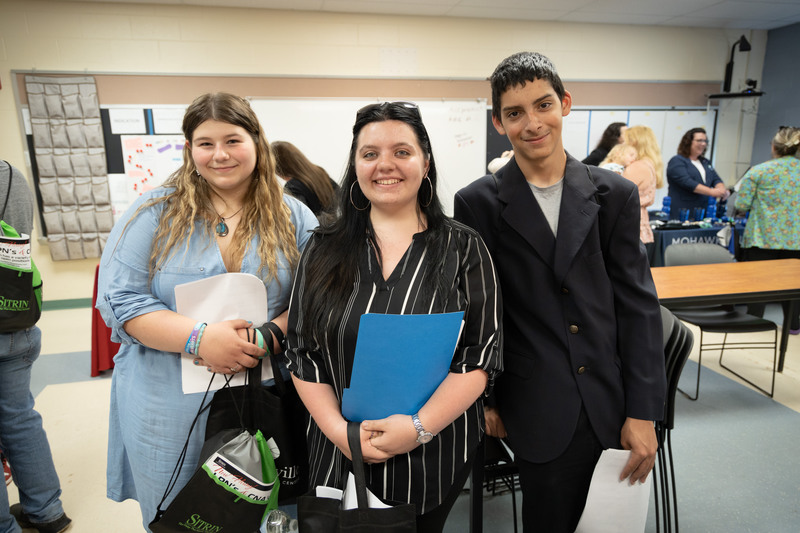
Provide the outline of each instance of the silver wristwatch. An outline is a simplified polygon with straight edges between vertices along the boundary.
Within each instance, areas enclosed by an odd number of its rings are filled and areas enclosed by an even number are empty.
[[[412,421],[416,430],[418,434],[417,441],[422,444],[426,444],[432,440],[434,436],[433,434],[425,430],[421,423],[417,413],[412,416]]]

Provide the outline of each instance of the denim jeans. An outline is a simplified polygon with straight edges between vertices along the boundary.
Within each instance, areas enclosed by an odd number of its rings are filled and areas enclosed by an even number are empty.
[[[41,523],[55,520],[63,513],[62,504],[60,500],[61,490],[47,438],[42,425],[42,418],[34,409],[34,399],[30,391],[30,385],[32,364],[39,356],[41,344],[41,331],[35,327],[12,333],[0,333],[0,447],[8,459],[14,481],[19,490],[20,503],[32,522]],[[9,512],[8,492],[4,483],[0,489],[0,533],[18,533],[20,529]]]

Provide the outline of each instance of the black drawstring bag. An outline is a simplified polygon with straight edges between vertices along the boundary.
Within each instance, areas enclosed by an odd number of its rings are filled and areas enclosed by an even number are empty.
[[[207,407],[205,395],[191,427],[185,444],[153,520],[148,526],[153,533],[185,533],[189,531],[225,531],[248,532],[257,531],[269,511],[277,507],[279,480],[268,442],[260,432],[253,433],[241,427],[220,432],[206,439],[200,455],[200,462],[194,474],[166,509],[162,509],[162,505],[174,487],[185,460],[189,439],[200,415]],[[227,383],[218,393],[230,388]]]
[[[281,485],[279,500],[280,505],[291,504],[308,490],[308,456],[306,440],[307,411],[299,397],[291,380],[285,380],[273,351],[269,357],[275,381],[275,385],[265,386],[261,384],[261,363],[247,371],[247,385],[219,389],[211,401],[206,431],[206,438],[226,429],[243,427],[253,431],[260,430],[266,439],[274,441],[273,454]]]

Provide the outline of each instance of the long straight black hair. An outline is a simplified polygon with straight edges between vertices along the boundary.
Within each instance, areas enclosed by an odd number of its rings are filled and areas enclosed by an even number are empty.
[[[355,160],[360,132],[367,124],[391,120],[403,122],[413,130],[423,153],[427,154],[429,166],[427,175],[430,181],[423,179],[417,195],[417,211],[420,218],[424,217],[427,224],[425,235],[427,255],[422,291],[424,296],[431,297],[437,290],[444,296],[443,264],[446,250],[445,227],[448,221],[437,194],[437,171],[429,137],[417,105],[409,102],[386,102],[367,106],[358,111],[353,129],[353,136],[346,170],[339,192],[340,217],[315,231],[313,253],[306,261],[304,297],[302,306],[304,334],[321,340],[328,331],[329,318],[341,316],[352,291],[360,259],[365,252],[365,243],[370,241],[381,256],[370,219],[370,208],[360,210],[369,203],[358,186]]]

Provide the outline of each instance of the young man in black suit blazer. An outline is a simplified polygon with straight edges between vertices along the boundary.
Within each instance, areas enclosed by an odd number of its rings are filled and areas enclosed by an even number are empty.
[[[623,448],[633,451],[619,478],[643,483],[653,466],[658,445],[653,424],[663,416],[666,385],[659,304],[643,247],[639,243],[639,202],[637,186],[608,170],[589,168],[563,151],[562,122],[573,104],[550,60],[540,54],[526,52],[507,57],[492,74],[493,125],[512,142],[515,157],[495,175],[487,175],[455,194],[455,217],[480,232],[494,259],[504,296],[504,372],[495,387],[497,409],[487,410],[487,433],[507,437],[518,463],[523,494],[523,530],[573,533],[583,509],[594,467],[604,448]]]

